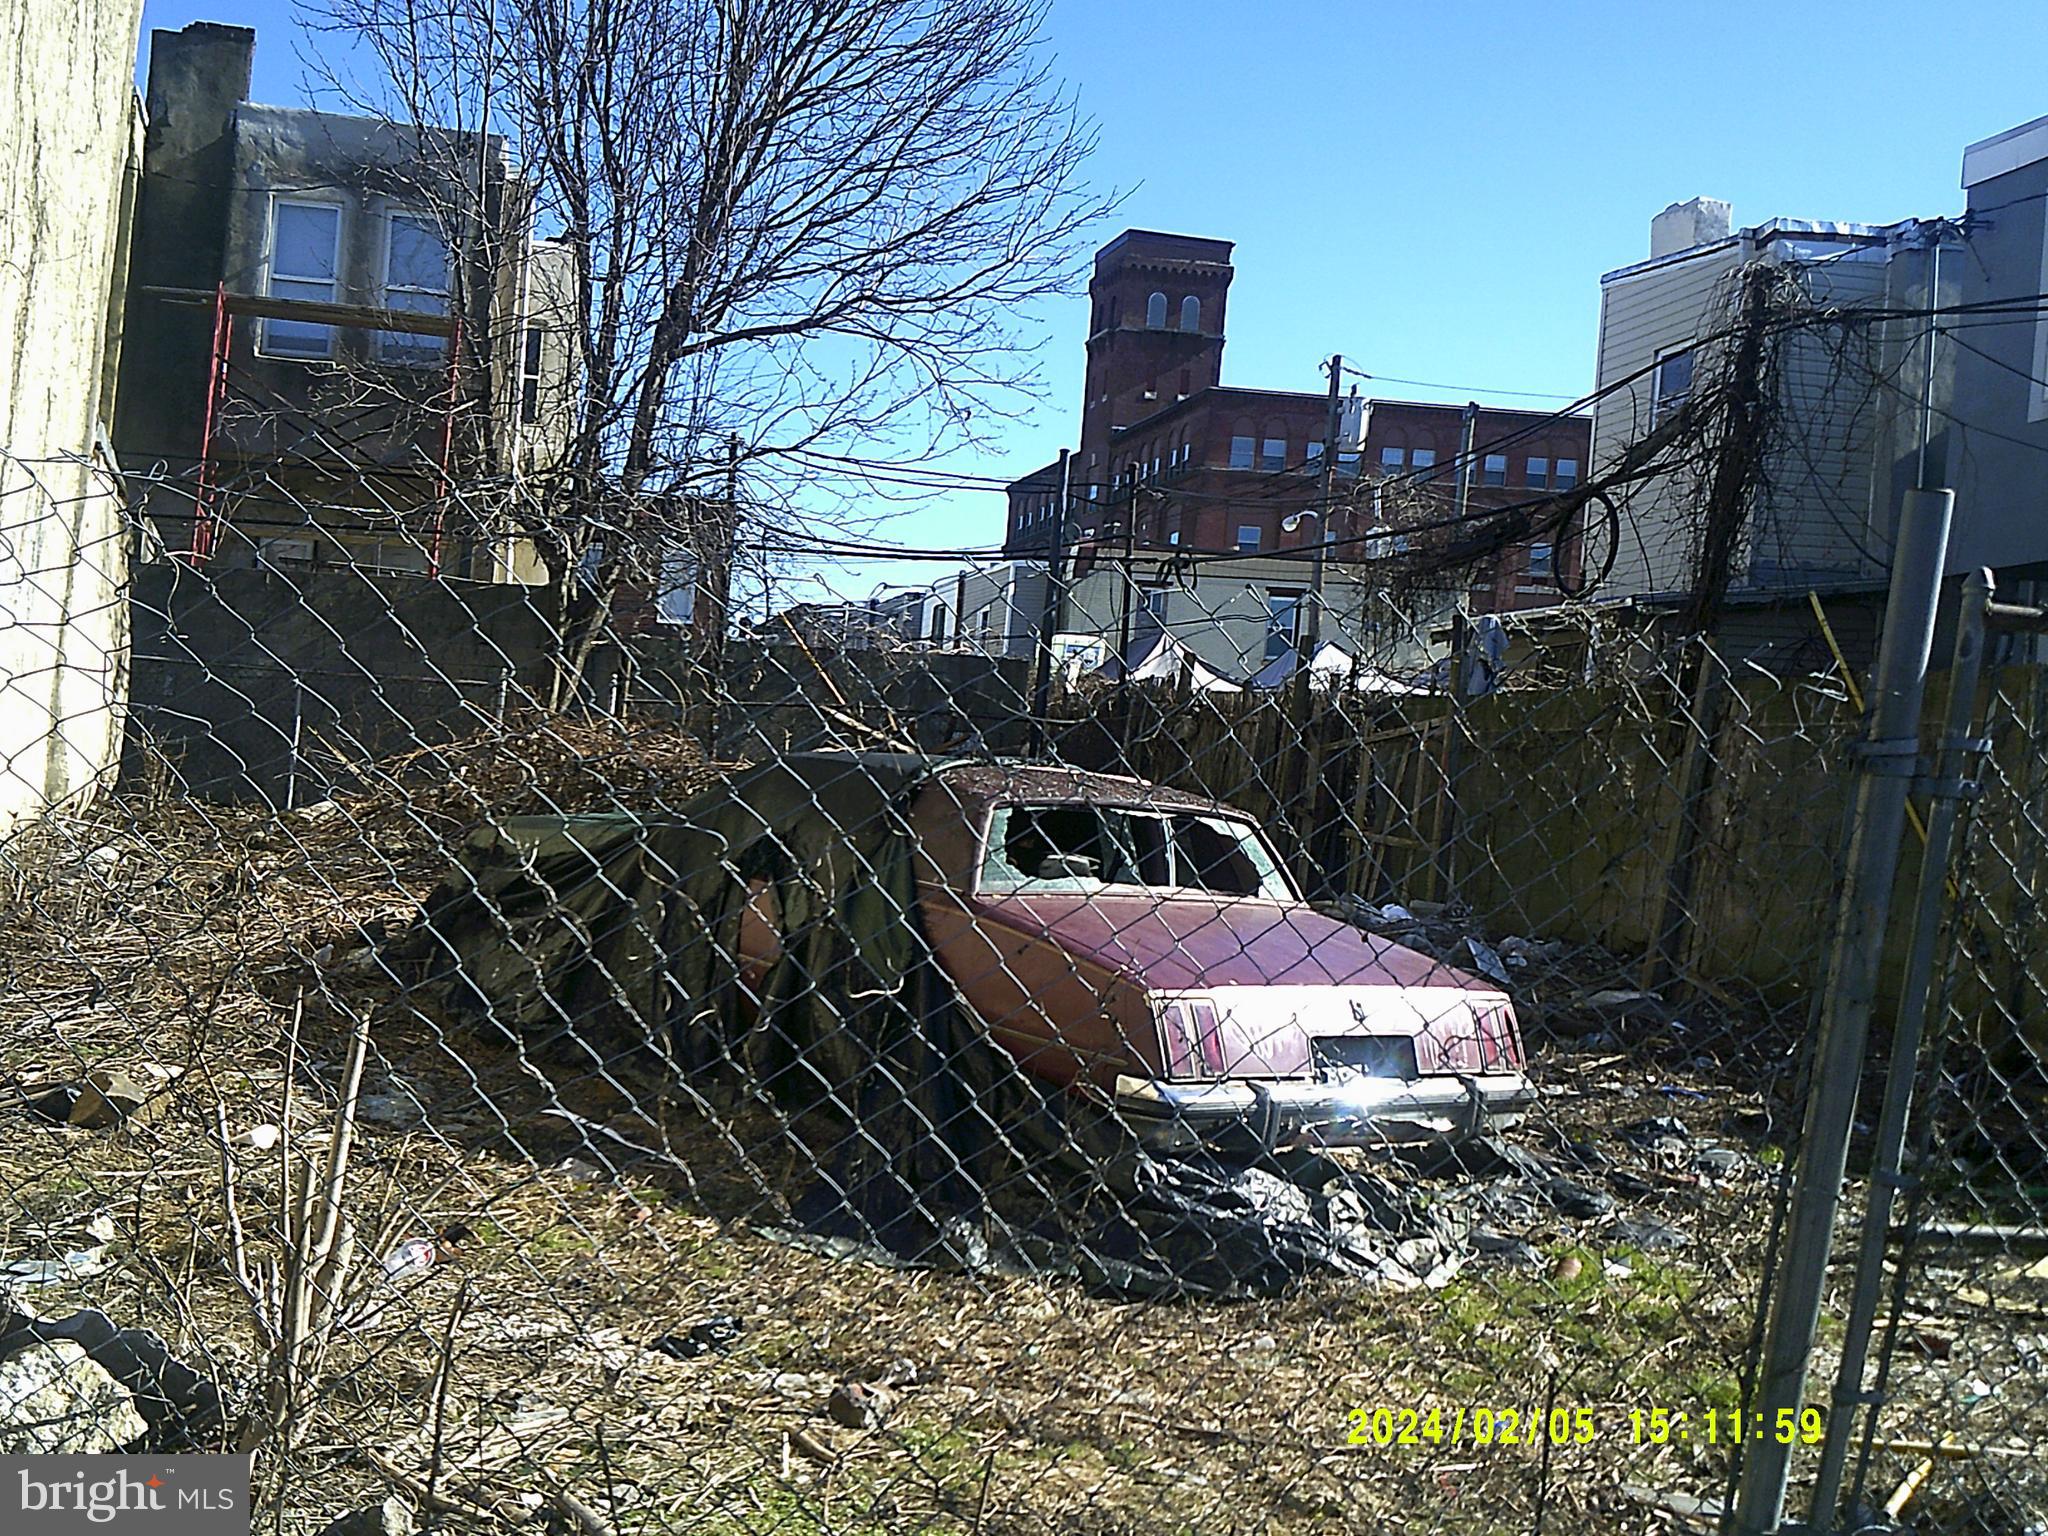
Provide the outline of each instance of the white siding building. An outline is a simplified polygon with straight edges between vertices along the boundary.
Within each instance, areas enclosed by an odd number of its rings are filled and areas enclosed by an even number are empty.
[[[1731,233],[1728,204],[1699,198],[1667,209],[1653,221],[1650,259],[1603,275],[1592,456],[1596,474],[1609,469],[1714,370],[1736,317],[1734,299],[1740,270],[1759,260],[1790,268],[1816,301],[1846,308],[1916,308],[1927,304],[1930,241],[1943,226],[1914,221],[1882,227],[1780,220]],[[1732,592],[1833,590],[1880,580],[1885,573],[1898,501],[1918,470],[1920,417],[1917,387],[1925,371],[1913,351],[1925,346],[1923,323],[1896,322],[1797,331],[1778,342],[1776,420],[1764,487],[1736,555]],[[1684,593],[1695,579],[1698,486],[1692,476],[1674,476],[1637,486],[1627,505],[1608,596],[1643,597]],[[1946,377],[1936,377],[1936,427],[1947,396]],[[1952,294],[1952,265],[1942,271],[1943,291]]]

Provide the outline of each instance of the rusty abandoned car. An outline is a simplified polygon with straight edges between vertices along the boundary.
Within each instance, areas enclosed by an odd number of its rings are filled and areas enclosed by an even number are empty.
[[[901,1028],[874,1010],[916,1011],[907,979],[918,962],[982,1032],[1040,1085],[1107,1106],[1149,1146],[1173,1151],[1247,1137],[1264,1151],[1459,1138],[1516,1114],[1534,1099],[1513,1006],[1501,988],[1318,911],[1305,900],[1253,819],[1226,805],[1129,778],[1002,762],[940,762],[882,754],[809,753],[742,770],[658,825],[622,813],[527,820],[491,830],[470,861],[489,932],[466,939],[443,917],[471,987],[534,1022],[587,1030],[600,1013],[674,1052],[682,1072],[740,1057],[835,1088],[872,1072],[873,1041]],[[519,945],[489,943],[518,929]]]

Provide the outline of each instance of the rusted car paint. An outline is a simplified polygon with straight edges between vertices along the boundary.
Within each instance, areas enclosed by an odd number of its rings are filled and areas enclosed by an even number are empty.
[[[1525,1107],[1534,1098],[1511,1001],[1492,983],[1316,912],[1276,870],[1259,896],[1111,884],[1089,889],[990,889],[983,879],[996,812],[1036,813],[1074,807],[1154,818],[1162,811],[1223,822],[1261,842],[1249,817],[1222,804],[1138,781],[1043,767],[980,765],[938,772],[913,803],[908,817],[920,844],[920,914],[940,962],[996,1039],[1031,1073],[1058,1085],[1110,1096],[1163,1139],[1186,1143],[1249,1120],[1268,1144],[1354,1144],[1458,1135]]]

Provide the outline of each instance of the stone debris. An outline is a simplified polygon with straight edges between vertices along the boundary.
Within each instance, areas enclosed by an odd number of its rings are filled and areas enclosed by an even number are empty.
[[[878,1427],[887,1420],[895,1405],[895,1394],[885,1387],[858,1382],[842,1382],[833,1387],[827,1398],[827,1413],[834,1423],[850,1429],[868,1429]]]
[[[137,1450],[176,1451],[203,1447],[216,1436],[225,1416],[218,1384],[171,1354],[163,1338],[148,1329],[119,1327],[105,1311],[88,1307],[62,1319],[42,1320],[16,1301],[0,1318],[0,1362],[9,1362],[26,1351],[59,1344],[80,1349],[126,1393],[147,1427],[147,1436]],[[216,1348],[216,1365],[225,1349]]]
[[[127,1123],[141,1124],[157,1116],[168,1103],[169,1091],[184,1069],[145,1062],[124,1066],[102,1066],[91,1070],[77,1087],[77,1097],[68,1114],[67,1123],[80,1128],[101,1129]]]
[[[0,1455],[112,1453],[142,1440],[150,1430],[130,1394],[77,1343],[66,1340],[32,1342],[0,1361]]]

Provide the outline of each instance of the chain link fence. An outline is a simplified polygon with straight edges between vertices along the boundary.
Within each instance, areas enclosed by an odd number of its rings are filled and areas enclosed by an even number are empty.
[[[147,559],[119,582],[133,637],[123,748],[99,790],[19,824],[2,846],[7,1104],[0,1111],[0,1370],[12,1449],[250,1449],[259,1528],[308,1531],[389,1498],[436,1525],[636,1533],[1713,1529],[1757,1436],[1792,1436],[1801,1478],[1841,1404],[1759,1422],[1754,1380],[1846,845],[1856,685],[1800,608],[1764,639],[1576,606],[1513,619],[1492,651],[1452,623],[1257,684],[1190,663],[1050,668],[962,645],[845,643],[800,622],[748,626],[707,656],[699,636],[616,610],[565,688],[563,619],[548,590],[339,565]],[[1914,1184],[1886,1258],[1881,1391],[1850,1491],[1928,1529],[2020,1530],[2041,1517],[2042,1229],[2039,668],[1993,669],[1983,801],[1970,812],[1916,1106]],[[1839,1297],[1815,1369],[1840,1363]],[[47,589],[61,560],[18,573]]]
[[[1887,1068],[1911,1099],[1861,1127],[1873,1140],[1873,1197],[1865,1210],[1859,1299],[1844,1291],[1848,1354],[1835,1395],[1849,1508],[1871,1522],[1915,1519],[1925,1529],[1986,1532],[2038,1530],[2048,1498],[2038,1440],[2048,1409],[2048,1069],[2038,924],[2043,818],[2042,672],[2027,636],[1992,634],[1982,687],[1949,698],[1948,761],[1962,773],[1932,782],[1929,820],[1938,850],[1953,818],[1961,851],[1954,863],[1922,857],[1923,922],[1931,939],[1925,977],[1905,978],[1926,1022],[1923,1042],[1895,1038]]]

